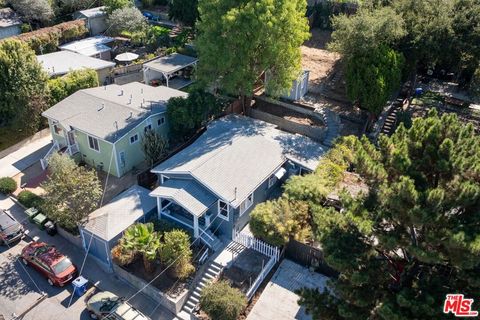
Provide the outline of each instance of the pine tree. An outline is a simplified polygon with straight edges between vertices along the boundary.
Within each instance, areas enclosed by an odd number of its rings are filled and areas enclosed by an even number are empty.
[[[480,139],[475,133],[472,125],[464,125],[453,114],[440,116],[432,110],[426,119],[415,119],[411,128],[406,130],[401,124],[392,137],[381,136],[377,149],[365,138],[346,137],[340,145],[349,147],[355,154],[351,165],[369,187],[369,194],[352,199],[345,195],[341,198],[344,209],[340,212],[315,204],[314,220],[317,227],[316,237],[322,244],[326,262],[340,273],[338,279],[331,279],[329,290],[322,292],[306,289],[300,290],[301,302],[316,319],[440,319],[446,317],[441,313],[446,293],[461,293],[470,298],[477,298],[480,294],[480,213]]]

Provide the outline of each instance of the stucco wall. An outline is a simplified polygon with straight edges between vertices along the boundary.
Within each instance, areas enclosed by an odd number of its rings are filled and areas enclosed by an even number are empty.
[[[107,171],[110,163],[113,146],[113,144],[107,142],[97,138],[99,145],[99,149],[98,153],[96,150],[90,149],[87,134],[86,134],[77,130],[75,132],[75,138],[78,145],[82,160],[91,166],[95,168],[99,165],[103,165],[103,170]],[[109,173],[117,177],[117,169],[115,161],[115,157],[112,158],[110,169]]]
[[[121,139],[115,143],[115,145],[119,167],[120,176],[131,170],[134,166],[138,167],[145,159],[145,157],[141,147],[141,143],[145,128],[150,122],[153,130],[155,130],[163,136],[168,137],[168,121],[165,113],[162,114],[158,114],[151,117],[143,122]],[[130,138],[136,134],[138,134],[138,140],[133,144],[130,143]],[[121,152],[125,152],[125,164],[123,165],[121,161]],[[165,118],[164,124],[158,126],[158,119],[163,117]]]

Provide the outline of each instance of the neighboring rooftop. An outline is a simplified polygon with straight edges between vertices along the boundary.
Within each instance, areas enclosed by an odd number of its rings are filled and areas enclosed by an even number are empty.
[[[120,234],[131,225],[156,208],[156,199],[149,196],[149,190],[137,185],[134,185],[114,198],[111,202],[100,208],[90,214],[86,223],[84,229],[90,232],[96,236],[107,241],[110,241]]]
[[[236,207],[265,180],[277,171],[288,160],[313,171],[317,166],[319,161],[326,151],[326,147],[304,136],[292,134],[275,129],[274,125],[247,117],[235,115],[230,115],[223,118],[213,121],[202,135],[191,145],[154,168],[151,172],[166,173],[189,174],[207,188]]]
[[[194,64],[199,60],[196,58],[176,53],[170,55],[158,58],[143,65],[146,67],[165,74],[170,74],[180,70],[190,65]]]
[[[75,52],[67,51],[59,51],[51,53],[37,56],[37,60],[41,63],[45,71],[51,76],[63,75],[71,71],[86,68],[98,70],[115,66],[115,63],[83,55]]]
[[[90,56],[111,50],[111,48],[105,44],[113,42],[115,38],[104,36],[99,35],[97,36],[91,37],[76,41],[71,42],[58,47],[62,50],[65,50],[75,52],[83,55]]]
[[[106,16],[106,10],[105,12],[106,7],[104,6],[99,6],[101,7],[90,8],[92,9],[81,10],[77,13],[87,18],[91,18],[103,16]]]
[[[42,113],[43,116],[58,122],[65,128],[74,128],[109,142],[114,142],[127,133],[150,115],[165,112],[168,100],[172,97],[187,97],[187,93],[162,86],[153,87],[137,82],[122,85],[113,84],[105,86],[81,90],[76,92]]]
[[[0,28],[5,28],[13,26],[22,24],[22,22],[18,15],[10,8],[3,8],[1,9],[0,10]]]

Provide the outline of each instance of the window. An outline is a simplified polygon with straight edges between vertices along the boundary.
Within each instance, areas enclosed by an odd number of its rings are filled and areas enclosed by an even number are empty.
[[[277,179],[275,175],[273,175],[269,177],[268,182],[268,188],[270,188],[276,183]]]
[[[144,132],[146,133],[148,131],[152,129],[152,125],[150,124],[148,125],[144,128]]]
[[[228,221],[229,219],[229,204],[221,200],[219,200],[218,203],[218,213],[219,217],[223,219]]]
[[[138,134],[136,134],[130,137],[130,144],[132,144],[136,143],[139,139]]]
[[[88,140],[90,149],[94,150],[98,152],[100,151],[99,146],[98,139],[94,138],[95,137],[88,136]]]
[[[247,198],[240,206],[240,215],[242,215],[248,209],[253,205],[253,193],[247,197]]]
[[[63,131],[61,127],[60,127],[56,124],[53,125],[55,134],[60,135],[62,135],[62,131]]]
[[[160,126],[164,124],[165,122],[165,117],[162,117],[157,120],[157,125]]]

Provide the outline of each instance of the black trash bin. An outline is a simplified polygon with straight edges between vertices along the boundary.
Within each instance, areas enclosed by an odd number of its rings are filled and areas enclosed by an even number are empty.
[[[55,225],[52,221],[48,221],[44,226],[45,230],[48,235],[53,236],[57,233],[57,230]]]

